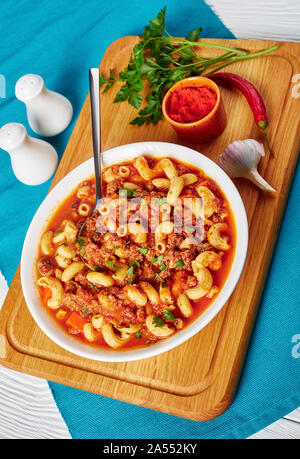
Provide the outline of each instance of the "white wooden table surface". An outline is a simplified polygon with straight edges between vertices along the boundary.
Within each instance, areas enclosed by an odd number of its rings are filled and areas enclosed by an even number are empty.
[[[237,38],[252,39],[279,40],[282,41],[295,41],[300,42],[300,0],[205,0],[208,5],[212,8],[226,26]],[[250,439],[296,439],[300,439],[300,407],[298,409],[264,429],[251,436]]]
[[[9,438],[13,439],[22,438],[71,438],[68,430],[56,406],[46,381],[6,369],[0,366],[0,439]],[[300,41],[300,0],[205,0],[237,38],[256,39],[264,39],[288,41]],[[300,439],[300,408],[299,408],[273,424],[251,436],[250,438],[267,439]],[[6,287],[0,272],[0,308],[1,306],[1,296],[6,292]]]

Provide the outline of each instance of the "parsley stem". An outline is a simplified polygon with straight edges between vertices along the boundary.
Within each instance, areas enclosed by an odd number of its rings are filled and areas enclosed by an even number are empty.
[[[211,70],[203,75],[203,76],[207,76],[212,74],[228,65],[237,61],[249,59],[257,57],[259,57],[266,54],[278,49],[279,47],[279,45],[277,45],[273,47],[266,50],[261,51],[256,53],[249,54],[245,56],[238,56],[232,57],[232,59],[220,66]]]
[[[202,46],[207,47],[211,47],[219,49],[223,49],[237,54],[244,55],[249,55],[246,51],[235,48],[233,48],[218,44],[214,43],[201,42],[201,41],[197,42],[193,42],[186,39],[185,38],[175,37],[172,36],[168,33],[165,31],[170,39],[175,41],[175,43],[182,43],[185,45],[178,49],[175,49],[173,53],[170,54],[172,54],[177,52],[181,49],[197,46],[200,47]],[[151,37],[143,43],[143,48],[147,48],[146,47],[150,41],[155,40],[160,40],[163,38],[160,36],[158,37]]]
[[[185,49],[190,48],[191,48],[191,45],[190,44],[186,44],[186,45],[179,47],[181,48],[177,48],[171,53],[170,54],[170,55],[178,53]],[[207,58],[196,56],[196,55],[194,56],[202,60],[208,60],[211,58]]]
[[[212,58],[208,59],[204,62],[195,62],[188,64],[184,65],[180,64],[177,65],[181,68],[187,68],[192,67],[190,68],[197,66],[197,68],[201,68],[201,67],[205,68],[210,66],[221,61],[228,60],[237,55],[234,53],[228,52],[217,58]]]
[[[163,29],[166,34],[169,38],[173,38],[166,29],[165,27],[164,29]]]
[[[246,51],[235,48],[228,47],[223,45],[213,43],[201,42],[203,41],[196,42],[192,42],[188,40],[184,39],[180,39],[179,37],[169,37],[172,39],[176,41],[177,42],[183,43],[189,46],[190,47],[198,46],[211,47],[219,49],[223,49],[238,54],[245,55],[249,54]]]

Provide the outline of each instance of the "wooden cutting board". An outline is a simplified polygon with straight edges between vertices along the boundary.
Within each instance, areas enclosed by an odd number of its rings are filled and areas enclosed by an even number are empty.
[[[242,276],[228,303],[209,325],[195,336],[175,349],[153,358],[127,363],[97,362],[79,357],[62,349],[45,336],[33,320],[23,298],[18,268],[0,315],[0,363],[10,368],[60,383],[146,407],[199,421],[212,419],[224,412],[232,400],[238,381],[275,242],[297,159],[300,139],[300,99],[292,79],[293,75],[300,74],[300,45],[295,43],[280,43],[280,48],[269,56],[233,64],[225,70],[237,73],[251,81],[261,92],[266,104],[270,121],[269,134],[276,157],[271,159],[268,154],[260,163],[260,172],[277,191],[275,196],[264,194],[248,181],[235,180],[247,210],[250,236],[248,256]],[[104,150],[120,145],[140,141],[162,141],[182,143],[166,122],[160,122],[157,126],[137,127],[128,124],[137,113],[126,103],[112,104],[116,89],[101,95],[102,135],[102,146]],[[253,138],[263,141],[262,135],[254,123],[252,113],[242,95],[238,92],[221,89],[228,118],[228,124],[223,134],[212,143],[193,147],[215,161],[228,143],[238,139]],[[92,145],[90,119],[90,102],[88,96],[53,181],[52,187],[72,169],[92,156]],[[107,75],[111,66],[116,73],[125,66],[138,37],[124,37],[111,45],[106,52],[101,65],[101,71]],[[254,51],[273,46],[274,42],[235,40],[204,40]],[[202,55],[216,55],[217,50],[205,48],[201,49]]]

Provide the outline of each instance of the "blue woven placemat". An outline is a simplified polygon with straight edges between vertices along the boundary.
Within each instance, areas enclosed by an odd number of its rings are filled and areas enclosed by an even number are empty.
[[[183,419],[110,399],[54,383],[49,384],[56,402],[73,438],[161,438],[165,439],[184,438],[188,439],[205,438],[244,438],[269,424],[300,405],[300,360],[296,351],[292,357],[292,337],[300,333],[299,295],[299,260],[298,223],[300,211],[297,200],[297,193],[300,189],[300,173],[298,168],[264,294],[246,363],[236,397],[231,407],[220,418],[203,423]],[[233,37],[207,5],[202,1],[187,0],[183,3],[173,0],[142,2],[135,0],[126,3],[116,0],[63,1],[57,0],[35,2],[34,9],[30,0],[8,1],[1,5],[0,53],[1,63],[0,72],[5,76],[7,84],[7,97],[0,100],[0,125],[13,121],[23,123],[28,129],[29,134],[34,136],[28,125],[23,104],[14,98],[14,85],[18,78],[25,73],[37,73],[43,76],[48,87],[63,93],[71,100],[74,108],[74,120],[64,133],[50,140],[61,157],[88,91],[87,68],[98,66],[106,47],[121,36],[139,34],[142,28],[163,6],[167,5],[167,24],[170,31],[179,36],[199,26],[203,27],[203,37],[228,38]],[[2,204],[0,208],[0,243],[0,267],[10,284],[20,258],[22,245],[27,228],[37,208],[47,193],[51,181],[38,187],[28,187],[17,182],[11,170],[9,156],[0,150],[0,194]]]

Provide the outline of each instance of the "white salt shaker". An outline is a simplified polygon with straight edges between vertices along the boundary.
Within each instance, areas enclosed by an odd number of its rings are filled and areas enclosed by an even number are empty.
[[[43,183],[49,179],[53,174],[56,168],[58,161],[58,156],[55,149],[48,142],[28,136],[26,129],[22,124],[16,123],[9,123],[0,128],[0,148],[4,149],[10,154],[12,167],[15,175],[21,182],[27,185],[38,185]]]
[[[15,96],[24,103],[26,107],[28,122],[33,131],[39,135],[48,137],[57,135],[63,131],[69,124],[73,115],[73,109],[71,104],[67,98],[56,92],[47,89],[41,76],[33,74],[28,74],[21,77],[17,82],[15,88]]]

